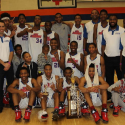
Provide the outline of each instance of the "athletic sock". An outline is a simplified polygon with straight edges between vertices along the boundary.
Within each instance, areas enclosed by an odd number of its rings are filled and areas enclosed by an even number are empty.
[[[90,108],[91,111],[95,109],[94,105],[93,107],[92,105]]]
[[[28,105],[27,109],[28,109],[32,110],[32,106]]]
[[[107,104],[102,104],[102,109],[107,108]]]
[[[19,109],[19,105],[15,105],[14,108],[15,109]]]

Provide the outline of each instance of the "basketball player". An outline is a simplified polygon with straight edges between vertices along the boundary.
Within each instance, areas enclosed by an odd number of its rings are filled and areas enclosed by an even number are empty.
[[[83,70],[83,55],[84,54],[80,53],[77,52],[78,44],[76,41],[72,41],[70,44],[70,46],[71,52],[66,53],[65,60],[65,66],[67,67],[71,67],[73,69],[74,73],[74,75],[78,77],[79,78],[83,77],[82,76]]]
[[[83,45],[84,43],[83,47],[84,55],[87,55],[89,53],[88,49],[88,45],[91,43],[93,43],[93,31],[94,25],[100,22],[99,19],[99,14],[98,10],[94,9],[93,11],[92,9],[91,16],[92,20],[85,24],[84,31],[84,36],[83,34],[84,40]]]
[[[93,38],[93,42],[97,45],[98,51],[101,55],[101,52],[102,54],[101,49],[102,35],[103,31],[105,28],[109,28],[109,23],[107,22],[108,14],[106,10],[104,9],[103,8],[100,12],[100,18],[101,22],[97,24],[94,25],[94,31]]]
[[[96,66],[98,73],[99,76],[102,76],[103,80],[105,77],[105,67],[104,58],[99,54],[97,54],[97,48],[95,43],[90,43],[89,46],[88,50],[89,48],[89,52],[90,54],[85,57],[84,60],[84,71],[85,73],[88,64],[94,63]]]
[[[63,51],[57,49],[58,44],[56,39],[54,38],[53,37],[50,41],[51,50],[49,54],[47,55],[50,55],[52,60],[52,73],[61,77],[63,76],[62,70],[64,70],[65,66],[65,55]]]
[[[98,95],[99,93],[98,93],[100,89],[100,92],[102,95],[102,108],[101,115],[103,122],[107,123],[108,121],[108,116],[107,112],[108,114],[107,103],[107,89],[109,86],[107,82],[105,82],[103,78],[99,76],[98,75],[97,70],[94,64],[90,63],[92,64],[88,65],[85,73],[85,77],[83,77],[80,79],[80,83],[79,86],[80,90],[84,93],[84,96],[90,108],[92,114],[96,123],[98,123],[100,119],[99,113],[98,112],[95,108],[93,104],[92,98],[93,99],[94,99],[95,102],[97,97],[98,98],[97,94]],[[93,97],[93,95],[91,100],[90,95],[91,93],[95,93],[97,95]],[[100,85],[98,84],[101,83]]]
[[[10,28],[12,28],[12,24],[9,22],[11,22],[10,18],[10,14],[8,13],[2,13],[1,16],[1,20],[3,20],[5,24],[5,32],[4,30],[5,35],[6,35],[11,38],[15,35],[15,28],[13,28],[11,32]],[[12,22],[14,19],[13,17],[13,19]]]
[[[66,67],[64,70],[64,77],[60,79],[58,90],[60,91],[60,96],[59,111],[59,115],[64,115],[65,111],[64,103],[65,99],[66,95],[67,97],[67,92],[71,86],[71,82],[72,84],[71,80],[72,72],[73,72],[71,67]],[[81,109],[82,114],[85,115],[89,115],[90,114],[88,110],[85,102],[82,102]],[[75,77],[75,86],[76,84],[79,85],[80,80],[77,76],[73,76]]]
[[[38,93],[38,97],[41,98],[41,105],[42,111],[40,111],[41,113],[41,118],[44,120],[46,120],[48,116],[46,109],[46,107],[54,107],[53,118],[55,120],[59,118],[59,95],[57,91],[58,85],[59,76],[52,74],[52,66],[50,64],[46,64],[44,67],[44,73],[46,73],[42,75],[37,78],[37,81],[41,88],[41,92]],[[48,97],[44,95],[43,95],[45,91],[49,94]]]
[[[40,30],[41,18],[39,15],[36,15],[34,19],[34,27],[32,28],[25,28],[24,30],[17,34],[17,37],[20,37],[26,34],[27,32],[28,34],[29,48],[29,52],[32,58],[32,61],[37,62],[37,58],[40,53],[42,52],[42,48],[43,44],[46,44],[47,38],[46,32],[41,29]]]
[[[50,41],[52,38],[56,38],[58,43],[58,45],[57,49],[60,49],[60,43],[59,36],[56,32],[51,30],[52,26],[52,23],[50,21],[46,21],[45,24],[45,30],[47,34],[47,43],[50,47]]]
[[[68,48],[68,34],[70,34],[70,30],[68,26],[67,25],[62,23],[63,18],[61,13],[56,13],[55,15],[55,19],[56,23],[52,25],[52,31],[56,31],[54,32],[58,33],[60,41],[60,47],[62,51],[66,53]]]
[[[22,13],[21,12],[18,16],[18,21],[19,25],[17,25],[17,27],[14,38],[15,38],[15,45],[20,44],[22,47],[22,52],[28,51],[27,52],[29,51],[29,45],[28,38],[28,34],[27,33],[20,37],[17,37],[17,34],[24,30],[25,28],[29,28],[27,27],[29,26],[25,25],[26,21],[26,18],[24,14]]]
[[[70,42],[73,41],[77,41],[78,45],[77,53],[78,52],[83,53],[83,31],[84,27],[85,26],[81,25],[82,18],[81,20],[81,15],[80,14],[76,14],[75,17],[75,23],[74,24],[71,22],[63,22],[66,24],[70,27],[71,31],[70,36]]]
[[[22,116],[20,108],[26,108],[24,118],[25,121],[29,121],[30,120],[30,116],[33,104],[36,96],[35,93],[39,91],[40,91],[40,89],[39,85],[38,85],[36,80],[32,78],[28,78],[28,73],[27,68],[23,67],[20,70],[20,78],[15,80],[14,81],[8,88],[7,91],[13,94],[12,95],[12,96],[15,109],[16,117],[15,116],[15,121],[20,121]],[[15,88],[18,87],[19,87],[19,89]]]

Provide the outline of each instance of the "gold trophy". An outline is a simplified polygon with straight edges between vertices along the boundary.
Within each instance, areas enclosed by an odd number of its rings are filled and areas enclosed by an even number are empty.
[[[78,89],[79,88],[75,86],[75,79],[74,72],[72,73],[71,82],[72,86],[71,87],[68,91],[68,107],[67,118],[69,119],[73,118],[77,118],[81,117],[81,113],[80,110],[81,112],[79,102],[77,101],[79,97],[79,93],[80,94]]]
[[[47,91],[47,87],[49,86],[45,85],[45,88],[43,94],[44,96],[48,96],[49,94]]]

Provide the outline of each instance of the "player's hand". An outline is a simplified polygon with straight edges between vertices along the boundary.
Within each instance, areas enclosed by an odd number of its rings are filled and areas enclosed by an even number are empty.
[[[15,36],[13,35],[15,35],[15,31],[13,29],[11,32],[11,35]]]
[[[55,57],[58,62],[59,58],[58,52],[54,54]]]
[[[114,91],[119,93],[120,91],[120,86],[118,87],[113,88],[113,92]]]
[[[55,90],[55,84],[53,82],[52,85],[50,87],[54,92]]]
[[[88,55],[87,51],[84,51],[84,56],[87,56]]]
[[[43,93],[41,91],[38,95],[39,98],[42,98],[43,97]]]
[[[8,71],[11,65],[8,63],[4,63],[4,71]]]
[[[30,86],[26,84],[26,90],[31,91],[32,90],[32,86],[31,88]]]
[[[44,57],[46,60],[48,59],[46,54]]]
[[[27,28],[27,32],[29,32],[33,33],[33,28]]]
[[[91,89],[92,92],[98,93],[99,91],[99,87],[97,86],[93,86]]]
[[[9,24],[11,27],[14,23],[15,16],[13,19],[9,21]]]
[[[20,97],[24,99],[26,97],[26,93],[22,92],[24,91],[19,90],[19,95],[22,96]]]

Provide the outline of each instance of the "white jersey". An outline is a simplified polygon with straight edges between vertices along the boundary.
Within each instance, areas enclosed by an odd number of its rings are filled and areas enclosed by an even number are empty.
[[[83,53],[83,27],[81,24],[79,28],[76,28],[75,24],[74,24],[71,30],[70,38],[70,42],[75,41],[77,41],[78,45],[77,53],[78,52]]]
[[[102,34],[104,29],[109,28],[109,22],[106,27],[102,27],[101,23],[102,22],[98,23],[97,32],[97,45],[98,51],[101,55],[101,51],[102,41]]]
[[[14,38],[15,38],[15,45],[20,44],[22,47],[22,52],[26,52],[25,51],[29,52],[29,47],[28,38],[28,34],[27,33],[24,35],[20,37],[17,37],[17,34],[24,30],[25,28],[29,28],[28,27],[26,24],[24,28],[20,28],[18,24],[17,26],[17,30],[16,30]]]
[[[45,92],[45,87],[47,87],[46,90],[49,94],[48,96],[47,103],[47,107],[54,107],[54,102],[53,97],[54,91],[49,87],[53,84],[54,84],[56,89],[56,82],[55,75],[53,74],[51,74],[51,78],[49,80],[47,79],[45,74],[40,76],[42,77],[42,82],[41,91],[44,92]]]
[[[8,28],[7,31],[8,29],[7,33],[5,30],[4,33],[5,35],[10,36],[11,34],[11,32]]]
[[[28,33],[29,47],[29,52],[32,58],[32,62],[33,60],[36,64],[37,63],[37,59],[39,54],[42,52],[42,48],[44,40],[43,36],[44,34],[42,29],[41,29],[37,31],[33,31],[33,33],[28,32],[30,33]]]
[[[50,48],[50,40],[53,38],[55,38],[55,31],[53,31],[49,34],[47,34],[47,43],[49,46]]]
[[[75,64],[73,64],[69,61],[68,60],[70,57],[70,53],[66,53],[65,62],[65,66],[67,67],[71,67],[74,71],[74,76],[78,76],[76,77],[81,78],[82,77],[82,73],[73,65]],[[80,57],[81,53],[77,53],[76,55],[72,56],[71,56],[74,61],[79,65],[80,65],[81,59],[81,55]]]
[[[71,84],[68,84],[65,77],[63,77],[63,89],[66,89],[67,87],[71,87]]]
[[[96,58],[93,60],[91,60],[90,55],[87,55],[86,57],[87,65],[93,63],[95,64],[98,72],[98,75],[101,76],[101,66],[100,62],[101,56],[100,54],[97,54]]]
[[[47,55],[51,55],[50,56],[52,60],[52,74],[54,74],[62,77],[62,70],[59,66],[59,64],[55,57],[55,56],[50,53]],[[57,50],[59,57],[60,60],[60,54],[61,50]]]
[[[28,92],[31,92],[26,89],[26,84],[23,84],[20,77],[19,79],[19,90],[24,91],[22,92],[26,93],[26,97],[23,99],[21,98],[19,105],[20,108],[22,109],[27,108],[29,100],[29,95],[30,93]],[[32,86],[31,79],[33,78],[28,78],[27,86],[28,84],[31,88]]]

